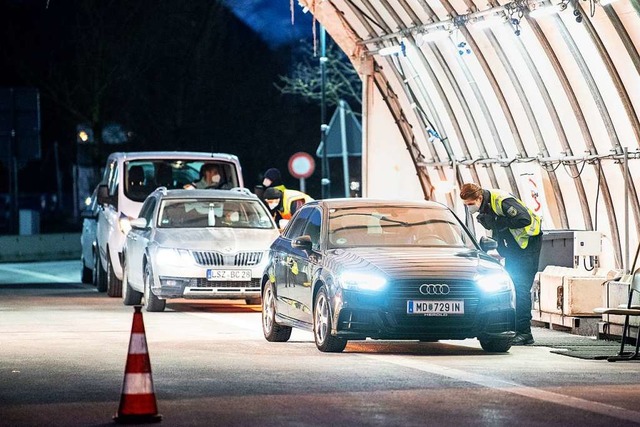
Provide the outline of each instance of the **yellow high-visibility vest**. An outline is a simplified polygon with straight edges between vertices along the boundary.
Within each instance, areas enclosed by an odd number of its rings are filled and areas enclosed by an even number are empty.
[[[291,219],[293,213],[298,210],[301,206],[310,201],[314,200],[313,198],[306,194],[296,190],[286,189],[283,192],[283,201],[282,199],[283,210],[281,213],[283,219]]]
[[[540,232],[542,219],[530,209],[520,200],[516,198],[512,195],[505,191],[499,190],[489,190],[491,197],[490,203],[492,211],[500,216],[505,216],[502,207],[502,201],[508,198],[512,198],[525,208],[531,217],[531,221],[529,225],[525,227],[516,229],[509,229],[509,230],[519,246],[524,250],[528,245],[529,236],[537,236]]]

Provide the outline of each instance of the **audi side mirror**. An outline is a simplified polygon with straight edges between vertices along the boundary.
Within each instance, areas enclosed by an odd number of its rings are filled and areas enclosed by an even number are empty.
[[[482,236],[480,240],[479,244],[481,248],[484,252],[488,252],[488,251],[497,249],[498,246],[497,241],[488,237],[484,236]]]
[[[311,238],[309,235],[304,235],[294,239],[292,242],[292,247],[295,248],[305,250],[307,251],[311,251],[312,247],[312,243]]]

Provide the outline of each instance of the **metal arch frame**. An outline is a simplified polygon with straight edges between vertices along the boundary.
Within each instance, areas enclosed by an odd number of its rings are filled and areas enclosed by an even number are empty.
[[[588,87],[612,141],[617,141],[617,136],[610,116],[594,79],[575,41],[567,29],[560,17],[554,16],[557,26],[573,57],[577,64]],[[599,180],[600,187],[605,205],[613,242],[614,242],[615,257],[618,265],[622,265],[622,251],[617,217],[613,207],[613,202],[610,190],[606,180]],[[583,122],[580,123],[581,131],[584,126],[584,136],[588,136],[585,140],[591,154],[598,154],[596,147],[591,134],[586,127],[586,118],[582,115]],[[594,206],[594,210],[597,210],[597,206]],[[604,173],[601,169],[599,173]]]
[[[429,175],[425,168],[419,166],[419,162],[423,162],[424,156],[415,142],[415,137],[411,125],[404,115],[403,110],[397,97],[390,84],[383,74],[379,71],[379,65],[374,60],[371,78],[376,86],[396,123],[414,165],[425,199],[429,200],[432,199],[433,189]],[[375,34],[371,25],[363,16],[360,10],[349,1],[347,0],[346,4],[368,32],[371,35]]]
[[[482,52],[475,40],[465,27],[461,26],[459,29],[464,35],[466,40],[470,47],[475,53],[475,55],[489,83],[492,88],[501,108],[505,118],[513,135],[516,148],[521,157],[527,157],[526,151],[523,144],[512,113],[509,107],[504,94],[500,88],[498,81]],[[520,192],[511,167],[505,167],[505,169],[512,188],[512,192],[516,197],[520,198]],[[452,17],[458,16],[456,11],[448,0],[440,0],[443,6]],[[499,153],[506,158],[504,146],[498,135],[494,134],[494,141]]]
[[[633,43],[620,19],[611,5],[606,5],[602,7],[608,17],[626,49],[628,54],[638,73],[640,74],[640,55],[635,48]]]
[[[401,134],[412,159],[426,200],[432,200],[433,187],[428,173],[425,168],[419,166],[419,162],[424,158],[415,141],[415,136],[410,123],[405,117],[404,113],[397,96],[385,76],[374,66],[373,78],[377,88],[383,96],[383,100],[387,105],[391,114],[398,125]]]
[[[482,143],[479,131],[474,117],[456,79],[455,79],[440,50],[435,44],[429,44],[431,51],[435,57],[437,62],[444,72],[453,90],[457,100],[462,108],[466,119],[470,127],[478,146]],[[464,137],[456,116],[451,106],[451,103],[444,90],[440,82],[436,77],[434,72],[422,49],[418,49],[419,54],[422,66],[426,69],[447,111],[449,117],[454,118],[451,122],[464,154],[468,158],[472,157]],[[399,0],[405,11],[410,15],[415,22],[419,19],[411,7],[403,0]],[[471,165],[470,168],[472,176],[475,182],[479,182],[479,177],[475,165]],[[493,185],[497,186],[497,182],[494,171],[490,168],[490,178]],[[431,16],[436,15],[425,2],[421,1],[423,7]],[[457,176],[460,185],[462,185],[461,177]]]
[[[476,145],[481,153],[485,158],[489,157],[486,147],[480,135],[475,117],[463,95],[460,87],[457,81],[446,62],[440,50],[432,47],[432,51],[443,68],[456,92],[458,99],[464,110],[475,137],[476,141]],[[472,90],[484,117],[493,136],[500,140],[496,146],[503,156],[506,157],[503,145],[501,141],[500,135],[490,113],[484,98],[476,86],[471,85]],[[458,59],[458,65],[468,80],[473,80],[472,75],[466,64]],[[488,167],[488,173],[492,186],[498,187],[497,179],[493,167]],[[425,2],[421,2],[424,9],[430,16],[436,16],[435,12]],[[516,187],[515,179],[509,168],[507,174],[511,185]],[[472,171],[472,175],[478,183],[480,180],[474,163]],[[471,156],[466,143],[464,143],[467,153]],[[464,139],[461,139],[462,146]]]
[[[612,235],[612,240],[615,246],[616,241],[618,245],[616,253],[616,258],[620,259],[620,247],[619,249],[620,241],[620,231],[618,228],[618,224],[617,219],[615,213],[612,208],[613,204],[610,191],[609,190],[609,184],[602,180],[600,183],[600,188],[602,192],[606,210],[608,215],[609,223]],[[588,67],[585,67],[584,59],[579,56],[583,53],[576,50],[576,44],[572,36],[567,31],[566,27],[563,27],[563,22],[559,22],[560,23],[561,31],[564,31],[564,43],[567,43],[569,45],[569,49],[571,53],[568,57],[571,58],[572,55],[577,63],[582,75],[585,79],[591,77],[588,71]],[[573,106],[577,105],[577,99],[576,94],[570,84],[568,79],[554,52],[551,56],[548,48],[549,46],[547,42],[547,47],[545,50],[550,59],[555,58],[555,63],[552,61],[556,70],[557,75],[564,76],[565,80],[563,82],[564,89]],[[596,147],[594,143],[593,137],[585,123],[577,120],[578,125],[584,135],[584,140],[587,145],[591,151],[592,155],[597,153]],[[602,94],[598,92],[595,95],[593,92],[594,86],[589,85],[589,87],[592,91],[592,99],[595,100],[600,109],[604,104],[598,103],[602,101]],[[601,120],[605,121],[605,126],[610,133],[612,130],[615,132],[614,128],[608,126],[606,122],[607,118],[605,114]],[[583,183],[581,179],[575,179],[574,182],[577,187],[584,188]],[[393,113],[394,117],[400,117],[404,114],[402,111],[402,107],[398,111]],[[412,140],[413,146],[419,154],[419,149],[415,145],[415,139],[406,140],[408,145],[412,145],[411,144],[410,140]],[[417,3],[423,6],[427,5],[426,0],[417,0]],[[584,115],[580,109],[580,113],[576,112],[576,119],[580,117],[584,118]],[[377,86],[381,88],[381,93],[384,97],[386,93],[383,85]],[[638,69],[638,60],[631,55],[634,64]],[[389,80],[388,82],[383,74],[382,78],[384,84],[386,82],[386,86],[389,87]],[[591,224],[590,216],[584,216],[587,224]],[[395,100],[400,104],[397,106],[401,107],[404,104],[397,99]],[[623,26],[618,26],[617,30],[620,35],[621,27]],[[634,47],[627,44],[627,50]],[[399,121],[399,127],[402,133],[403,129]],[[590,99],[590,98],[585,92],[585,99]],[[378,76],[374,76],[376,77],[373,81],[378,82]],[[611,141],[617,141],[617,138],[612,138]],[[415,158],[412,154],[412,158],[415,164]],[[625,179],[629,177],[624,172]],[[586,211],[590,213],[590,209],[588,207]],[[399,37],[399,34],[405,34],[407,33],[400,33],[395,37]],[[384,40],[391,38],[392,37],[385,37]],[[389,102],[389,99],[385,99],[385,102]],[[541,39],[540,34],[538,37],[539,41]],[[349,0],[345,0],[345,2],[349,3]],[[559,17],[554,17],[558,21]],[[535,25],[532,21],[530,25]],[[474,41],[470,38],[469,36],[469,41]],[[559,40],[559,43],[562,43],[562,40]],[[594,44],[600,49],[597,45],[594,41]],[[598,211],[596,206],[596,215]],[[610,5],[607,9],[611,9]],[[379,68],[376,72],[380,72]],[[496,76],[492,76],[495,80]],[[620,146],[618,143],[618,150]],[[635,201],[637,205],[637,198]],[[617,136],[615,133],[612,135]],[[403,0],[397,0],[400,2]],[[581,58],[583,62],[581,64]],[[332,3],[331,0],[328,2]],[[611,78],[616,78],[612,76]],[[571,94],[572,96],[568,95]],[[583,211],[584,213],[584,206]],[[485,71],[486,74],[486,68]]]
[[[403,88],[408,99],[412,102],[416,99],[411,89],[407,90],[408,83],[401,84],[406,81],[401,63],[395,64],[392,56],[386,58],[386,61],[390,66],[396,78]],[[421,126],[421,131],[426,142],[427,148],[432,158],[437,162],[441,161],[438,151],[436,150],[434,146],[428,144],[428,138],[424,126]],[[370,3],[369,0],[361,0],[367,9],[382,19],[381,16]],[[382,5],[391,16],[394,19],[400,19],[394,11],[390,10],[387,1],[381,1]],[[436,170],[441,179],[446,176],[442,167],[435,167]],[[384,22],[379,24],[384,27],[388,32],[392,32],[386,22]],[[414,112],[416,119],[419,123],[422,123],[421,117]],[[395,25],[401,27],[403,23],[395,21]],[[414,132],[413,140],[416,144]],[[428,174],[428,171],[424,171]]]
[[[535,20],[528,20],[529,25],[545,53],[557,76],[563,88],[569,102],[571,106],[584,139],[587,141],[591,139],[591,135],[586,126],[586,119],[578,101],[575,93],[564,70],[549,41]],[[583,219],[589,230],[593,230],[593,222],[585,189],[582,180],[578,179],[573,179],[581,205]],[[563,145],[563,148],[568,155],[573,155],[573,150],[563,130],[559,135],[563,136],[559,139]],[[575,176],[578,171],[576,166],[572,164],[571,169]],[[557,120],[560,120],[558,116]]]
[[[544,141],[538,120],[533,110],[521,83],[516,74],[511,63],[506,56],[496,36],[492,31],[487,31],[489,41],[496,52],[512,83],[520,99],[534,134],[535,139],[539,150],[545,157],[549,155],[548,149]],[[515,43],[542,95],[546,106],[553,105],[545,88],[543,91],[544,85],[541,78],[534,65],[529,54],[520,38],[516,36]],[[560,187],[554,171],[546,170],[547,173],[554,189],[554,196],[560,211],[561,221],[563,228],[568,228],[568,219],[566,213],[566,208]],[[553,107],[553,113],[557,116],[557,111]]]
[[[431,143],[428,134],[425,130],[429,127],[429,123],[421,114],[415,113],[416,118],[421,125],[421,131],[428,149],[436,161],[440,161],[440,157],[437,148]],[[419,78],[416,84],[427,103],[427,107],[431,115],[438,124],[439,129],[437,134],[444,133],[444,127],[439,115],[428,96],[424,96],[426,93],[426,89]],[[420,106],[420,101],[416,97],[413,89],[407,78],[400,79],[400,81],[404,82],[405,92],[410,101]],[[383,6],[395,21],[395,25],[402,28],[406,26],[394,9],[390,10],[387,2],[382,2]],[[420,61],[427,71],[432,82],[436,82],[439,80],[435,76],[432,69],[428,66],[421,49],[415,49],[419,54]],[[406,77],[406,74],[399,60],[398,65],[394,70],[397,76]],[[435,168],[441,180],[446,178],[446,174],[443,166],[436,166]],[[454,207],[454,201],[450,193],[447,197],[449,205]],[[450,148],[444,146],[445,150],[449,156],[452,154]],[[461,187],[462,184],[461,179],[456,173],[456,179]],[[408,59],[407,61],[411,67],[415,72],[415,67]],[[436,85],[439,89],[439,95],[443,91],[437,82]],[[416,48],[413,36],[408,36]],[[412,19],[416,18],[414,13]],[[422,112],[425,113],[421,106]],[[418,164],[422,167],[426,166]]]
[[[620,98],[628,118],[630,124],[637,140],[640,141],[640,123],[636,112],[631,101],[628,93],[616,68],[601,39],[597,33],[589,17],[585,16],[582,21],[586,26],[587,31],[603,61],[607,69]],[[633,201],[632,206],[636,223],[640,223],[640,203],[635,185],[631,180],[629,190],[632,194],[631,200]],[[619,164],[623,177],[627,174],[623,164]],[[622,149],[616,135],[616,140],[619,146],[615,147],[617,154]],[[582,6],[578,4],[578,6],[582,11]],[[617,31],[618,36],[621,31]]]
[[[402,78],[405,94],[411,103],[415,103],[419,107],[419,111],[423,114],[415,113],[416,118],[421,125],[421,130],[427,146],[431,153],[436,153],[437,161],[441,162],[437,149],[433,144],[430,144],[430,139],[425,131],[429,126],[429,121],[422,116],[426,114],[420,105],[420,100],[416,97],[415,92],[407,78]],[[428,105],[427,106],[435,121],[439,123],[440,128],[442,128],[439,117],[428,97],[424,97]],[[434,166],[441,180],[446,178],[446,174],[443,166]],[[406,75],[403,67],[399,63],[399,68],[403,71],[395,71],[396,75],[400,77],[406,77]],[[453,207],[454,200],[449,193],[447,197],[449,205]],[[409,60],[408,63],[414,71],[415,69]],[[418,163],[418,166],[425,168],[424,164]],[[449,149],[445,146],[445,150],[449,153]],[[417,88],[422,92],[421,87]],[[421,80],[417,81],[421,84]]]
[[[548,90],[529,52],[520,40],[516,45],[532,73],[549,112],[558,137],[563,149],[567,154],[572,155],[573,151],[563,127],[557,109],[554,105]],[[578,102],[566,76],[548,40],[535,20],[527,18],[528,23],[546,55],[563,87],[571,105],[579,109]],[[581,179],[573,179],[582,212],[586,224],[592,224],[591,213],[585,189]],[[553,188],[556,193],[556,202],[564,209],[561,211],[562,223],[563,228],[569,228],[569,222],[560,184],[554,172],[546,169],[552,184]],[[572,176],[579,176],[578,167],[574,164],[569,165]]]

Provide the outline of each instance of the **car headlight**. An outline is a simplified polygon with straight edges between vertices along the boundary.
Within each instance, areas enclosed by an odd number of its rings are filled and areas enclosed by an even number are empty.
[[[167,248],[163,248],[161,247],[156,250],[155,256],[157,265],[161,265],[184,266],[194,264],[194,260],[191,254],[188,250],[181,249]]]
[[[343,288],[352,290],[371,291],[379,291],[385,286],[387,282],[386,278],[378,275],[367,273],[345,272],[340,275],[340,282]]]
[[[491,273],[481,274],[476,276],[475,280],[478,285],[484,292],[491,293],[508,291],[513,289],[513,283],[508,273],[504,272],[495,272]]]

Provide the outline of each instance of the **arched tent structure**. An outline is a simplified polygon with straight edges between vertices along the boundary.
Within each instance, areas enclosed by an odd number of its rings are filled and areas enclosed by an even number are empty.
[[[640,3],[636,0],[540,0],[516,0],[509,2],[454,0],[298,0],[299,5],[308,9],[349,57],[363,80],[363,195],[433,199],[447,204],[465,216],[456,191],[463,182],[475,182],[487,188],[502,188],[530,202],[542,215],[546,230],[599,230],[602,234],[601,266],[627,270],[640,238],[640,60]]]

